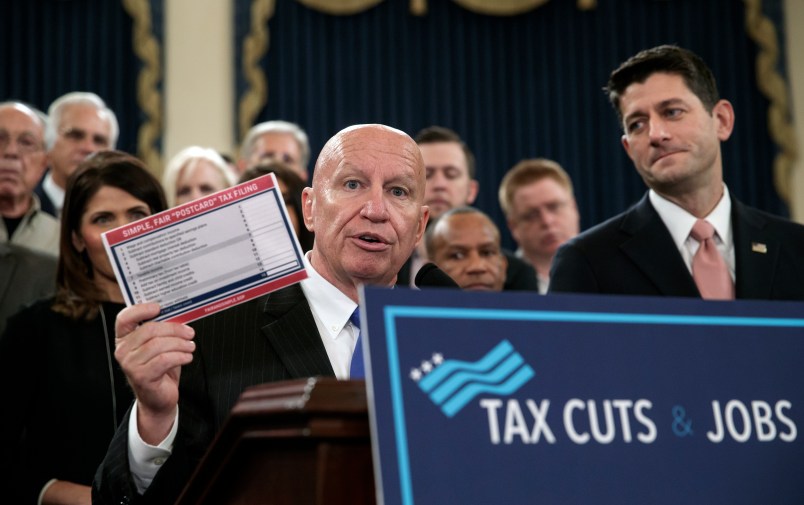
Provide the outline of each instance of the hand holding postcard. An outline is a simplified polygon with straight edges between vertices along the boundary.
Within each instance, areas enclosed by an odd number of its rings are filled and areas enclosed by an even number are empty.
[[[300,247],[273,174],[269,174],[151,216],[103,234],[104,243],[127,306],[144,302],[159,302],[162,310],[156,320],[182,322],[192,321],[302,280],[307,277]]]

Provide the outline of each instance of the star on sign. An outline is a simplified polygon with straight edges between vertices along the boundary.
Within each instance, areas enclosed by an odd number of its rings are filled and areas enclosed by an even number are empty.
[[[431,371],[433,367],[432,368],[432,364],[428,361],[423,361],[421,365],[421,368],[423,372],[427,373]]]
[[[422,375],[421,371],[416,368],[412,368],[410,374],[410,378],[415,381],[419,381],[421,379]]]
[[[440,365],[444,360],[443,355],[440,353],[434,353],[432,357],[432,363],[435,365]]]

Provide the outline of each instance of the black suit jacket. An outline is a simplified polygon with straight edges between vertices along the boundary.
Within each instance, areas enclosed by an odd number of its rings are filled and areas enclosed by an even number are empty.
[[[54,293],[57,263],[57,258],[8,242],[0,243],[0,335],[2,333],[8,318],[27,305],[39,299],[44,298]]]
[[[34,190],[34,192],[39,199],[40,203],[40,209],[45,212],[57,218],[58,219],[59,217],[53,202],[47,194],[44,189],[43,183],[48,172],[45,172],[45,176],[42,177]]]
[[[171,456],[159,471],[145,495],[138,496],[128,468],[127,434],[127,419],[121,424],[97,473],[93,485],[93,503],[117,504],[136,503],[174,503],[198,463],[244,388],[262,383],[314,376],[335,376],[310,308],[301,287],[297,284],[194,322],[196,349],[192,363],[183,367],[180,386],[179,427]]]
[[[538,279],[535,269],[527,262],[515,256],[513,252],[503,249],[501,251],[505,256],[507,260],[507,264],[506,277],[503,289],[505,291],[515,290],[538,291]],[[402,267],[397,277],[396,286],[410,287],[410,277],[411,271],[412,257],[411,255]]]
[[[560,248],[552,263],[550,292],[570,292],[691,297],[699,297],[700,294],[675,245],[670,234],[646,195],[639,203],[625,212],[579,235]],[[794,223],[747,206],[732,198],[732,223],[736,262],[736,299],[804,300],[804,226]]]

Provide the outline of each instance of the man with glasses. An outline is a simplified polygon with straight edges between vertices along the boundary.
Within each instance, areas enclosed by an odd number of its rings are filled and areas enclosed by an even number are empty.
[[[504,176],[499,189],[499,202],[506,216],[508,226],[519,247],[516,253],[536,268],[539,284],[539,290],[542,294],[546,293],[549,286],[549,275],[553,258],[559,246],[579,233],[579,215],[570,178],[559,164],[551,160],[541,158],[523,160],[516,165]]]
[[[46,132],[46,140],[50,169],[37,187],[36,192],[41,202],[43,210],[58,217],[63,203],[67,179],[87,156],[99,150],[114,149],[116,145],[119,129],[118,123],[114,112],[108,108],[103,100],[93,93],[83,92],[72,92],[62,96],[54,101],[48,109],[49,127]]]
[[[44,149],[44,132],[47,124],[42,113],[19,102],[2,102],[0,106],[0,214],[2,218],[0,225],[0,242],[8,242],[53,255],[58,255],[59,233],[58,221],[40,210],[40,204],[33,192],[46,167],[46,157]]]
[[[247,134],[242,144],[240,156],[237,167],[241,175],[247,170],[257,165],[263,160],[274,160],[284,163],[292,168],[305,183],[309,180],[308,167],[310,151],[308,136],[297,124],[280,120],[273,120],[260,123],[252,127]]]

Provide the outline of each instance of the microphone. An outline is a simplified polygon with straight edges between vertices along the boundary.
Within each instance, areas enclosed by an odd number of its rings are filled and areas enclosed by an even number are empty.
[[[430,262],[423,265],[416,275],[415,278],[415,285],[420,288],[425,287],[439,287],[456,288],[460,289],[460,286],[447,274],[435,264]]]

